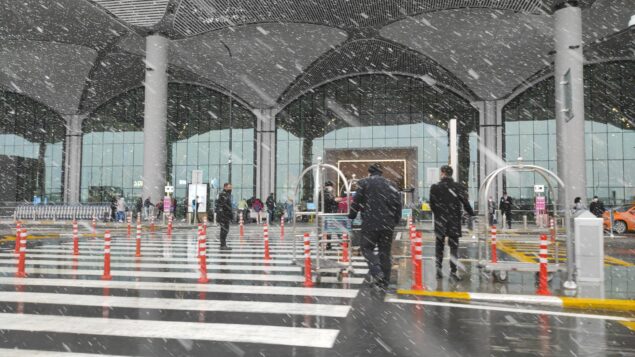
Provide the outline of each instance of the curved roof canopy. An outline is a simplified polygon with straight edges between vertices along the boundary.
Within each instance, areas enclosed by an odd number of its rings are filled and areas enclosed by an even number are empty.
[[[430,83],[447,87],[469,100],[484,100],[504,98],[529,79],[549,67],[553,61],[553,8],[560,0],[327,0],[314,1],[276,0],[0,0],[0,88],[27,95],[63,114],[89,112],[117,94],[144,83],[145,35],[158,32],[171,39],[169,75],[171,81],[200,84],[232,95],[249,108],[280,107],[301,94],[335,78],[363,73],[393,73],[417,76]],[[626,30],[628,20],[635,11],[633,0],[582,0],[585,53],[592,58],[617,56],[635,59],[632,30]],[[621,36],[621,41],[612,40],[613,36]]]

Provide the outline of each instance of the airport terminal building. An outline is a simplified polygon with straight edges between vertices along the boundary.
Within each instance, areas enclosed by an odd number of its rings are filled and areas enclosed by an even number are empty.
[[[319,158],[344,169],[346,175],[365,175],[361,167],[375,161],[384,161],[402,190],[412,192],[412,200],[427,200],[430,185],[438,180],[438,168],[450,160],[450,121],[456,118],[457,178],[468,186],[475,201],[479,184],[492,171],[518,159],[556,171],[570,189],[569,198],[598,196],[610,205],[631,202],[635,197],[635,26],[628,21],[635,12],[635,2],[628,0],[520,0],[296,1],[155,0],[151,2],[136,0],[40,0],[18,1],[1,0],[0,9],[0,145],[2,202],[31,201],[35,195],[50,202],[81,203],[108,201],[110,193],[123,194],[128,201],[149,197],[157,203],[168,183],[174,186],[176,199],[185,199],[193,170],[203,170],[203,181],[213,188],[224,182],[233,182],[235,200],[275,193],[281,202],[292,194],[301,172]],[[519,199],[533,198],[533,186],[542,180],[529,174],[502,177],[495,188]]]

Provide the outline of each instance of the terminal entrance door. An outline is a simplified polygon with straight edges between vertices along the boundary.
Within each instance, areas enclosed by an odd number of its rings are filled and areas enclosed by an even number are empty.
[[[414,146],[407,148],[386,148],[378,149],[370,148],[348,149],[326,149],[324,162],[333,165],[337,167],[341,170],[348,180],[354,179],[361,179],[368,176],[368,167],[373,163],[380,163],[383,168],[383,176],[393,182],[400,191],[411,191],[412,187],[416,187],[417,179],[417,150]],[[339,195],[343,190],[342,183],[338,178],[327,174],[326,178],[336,183],[336,188]],[[404,197],[405,201],[409,201],[409,198]]]

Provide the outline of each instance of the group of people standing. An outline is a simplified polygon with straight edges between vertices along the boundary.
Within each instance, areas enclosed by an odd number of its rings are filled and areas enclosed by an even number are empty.
[[[136,199],[134,206],[129,207],[122,195],[117,195],[112,197],[111,202],[111,220],[120,223],[126,221],[127,212],[132,211],[132,217],[135,219],[139,217],[144,220],[148,220],[152,217],[160,218],[163,213],[164,215],[164,202],[160,201],[156,205],[152,203],[149,197],[144,200],[140,197]],[[177,202],[175,198],[171,199],[170,213],[174,215],[176,211]]]

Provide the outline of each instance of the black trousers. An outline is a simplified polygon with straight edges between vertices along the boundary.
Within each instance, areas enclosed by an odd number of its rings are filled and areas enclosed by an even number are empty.
[[[510,229],[511,229],[512,221],[512,214],[510,210],[509,212],[505,212],[505,215],[507,223],[507,227]]]
[[[384,280],[387,284],[390,280],[391,270],[391,248],[393,236],[393,229],[386,229],[388,230],[372,231],[366,231],[362,230],[362,236],[360,244],[361,250],[367,262],[371,276],[379,280]],[[378,247],[378,254],[374,254],[375,247]]]
[[[226,241],[229,230],[230,220],[221,220],[220,222],[219,220],[220,230],[220,245],[222,246],[226,246]]]
[[[451,257],[450,262],[451,272],[454,273],[457,271],[458,252],[459,242],[459,237],[448,237],[448,244],[450,248]],[[436,235],[436,263],[437,271],[441,271],[442,267],[444,247],[445,247],[445,237]]]

